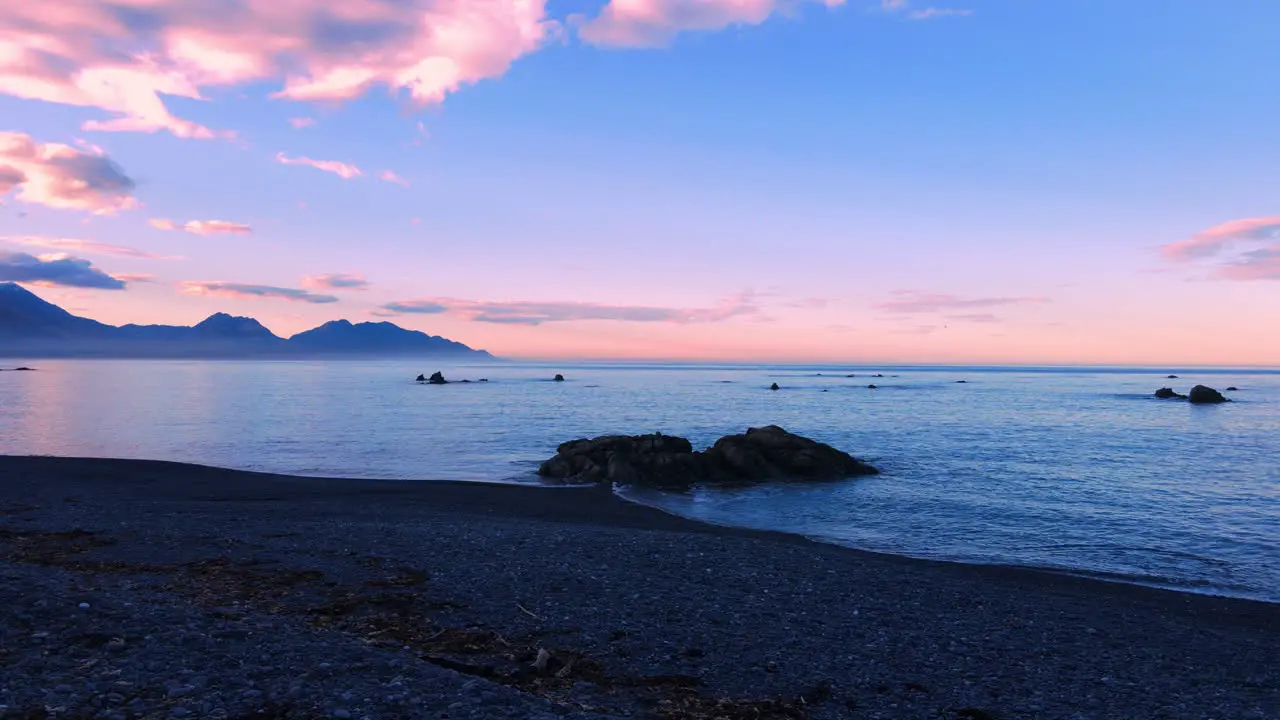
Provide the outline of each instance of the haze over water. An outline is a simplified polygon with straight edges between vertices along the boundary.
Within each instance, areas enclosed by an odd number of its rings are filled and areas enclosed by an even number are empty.
[[[881,476],[828,484],[776,485],[678,495],[626,490],[623,495],[688,516],[720,523],[790,531],[858,548],[938,559],[1046,567],[1106,578],[1280,602],[1280,371],[1185,369],[661,366],[496,364],[466,367],[400,360],[367,362],[43,361],[34,373],[0,373],[0,453],[163,459],[290,474],[371,478],[535,482],[535,467],[564,440],[603,434],[661,432],[689,437],[697,447],[752,425],[776,424],[851,452],[882,469]],[[1150,397],[1166,384],[1184,392],[1196,383],[1241,389],[1226,406],[1197,406]],[[412,377],[438,369],[451,379],[490,379],[488,383],[421,386]],[[566,383],[549,382],[556,371],[569,377]]]

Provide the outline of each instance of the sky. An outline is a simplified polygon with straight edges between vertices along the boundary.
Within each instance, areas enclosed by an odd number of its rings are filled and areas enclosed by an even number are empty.
[[[73,312],[109,323],[193,324],[216,311],[253,316],[283,337],[335,319],[395,322],[508,357],[793,362],[1280,365],[1280,57],[1280,4],[1251,0],[449,0],[62,0],[0,5],[0,281],[16,281]]]

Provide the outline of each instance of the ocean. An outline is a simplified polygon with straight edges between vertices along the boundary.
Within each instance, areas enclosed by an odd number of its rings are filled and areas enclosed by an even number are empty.
[[[772,423],[841,448],[881,468],[882,475],[833,483],[768,485],[679,495],[624,489],[625,497],[708,522],[791,532],[856,548],[923,558],[1043,568],[1124,582],[1280,602],[1280,371],[1189,368],[1046,368],[859,366],[759,367],[748,366],[500,363],[465,366],[413,360],[316,362],[48,360],[0,362],[0,367],[30,364],[37,372],[0,372],[0,453],[159,459],[301,475],[420,480],[536,482],[535,468],[563,441],[602,434],[660,432],[688,437],[698,447],[748,427]],[[1198,406],[1151,397],[1156,388],[1169,386],[1184,392],[1197,383],[1239,389],[1225,406]],[[453,380],[486,378],[489,382],[427,387],[412,380],[437,369]]]

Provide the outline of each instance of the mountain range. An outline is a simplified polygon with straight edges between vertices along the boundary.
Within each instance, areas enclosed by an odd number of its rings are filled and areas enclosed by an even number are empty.
[[[286,358],[350,356],[440,356],[466,360],[493,359],[490,353],[441,337],[402,328],[390,322],[353,323],[339,319],[287,338],[277,336],[255,319],[218,313],[193,326],[137,325],[112,326],[72,314],[14,283],[0,283],[0,357],[110,357],[133,358],[160,357],[187,358],[277,357]]]

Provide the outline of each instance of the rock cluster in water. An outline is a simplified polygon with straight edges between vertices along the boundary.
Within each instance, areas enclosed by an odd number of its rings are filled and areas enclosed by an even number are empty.
[[[874,467],[828,445],[790,433],[778,426],[768,426],[721,438],[708,450],[696,452],[688,439],[660,434],[633,436],[606,436],[562,443],[554,457],[542,463],[538,471],[540,476],[571,482],[614,483],[624,485],[640,485],[669,490],[686,490],[697,484],[751,484],[770,481],[833,480],[879,473]]]
[[[1217,390],[1203,385],[1195,385],[1187,395],[1180,394],[1171,388],[1160,388],[1154,394],[1157,399],[1180,399],[1187,400],[1193,404],[1216,404],[1229,402],[1229,399],[1224,396]]]

